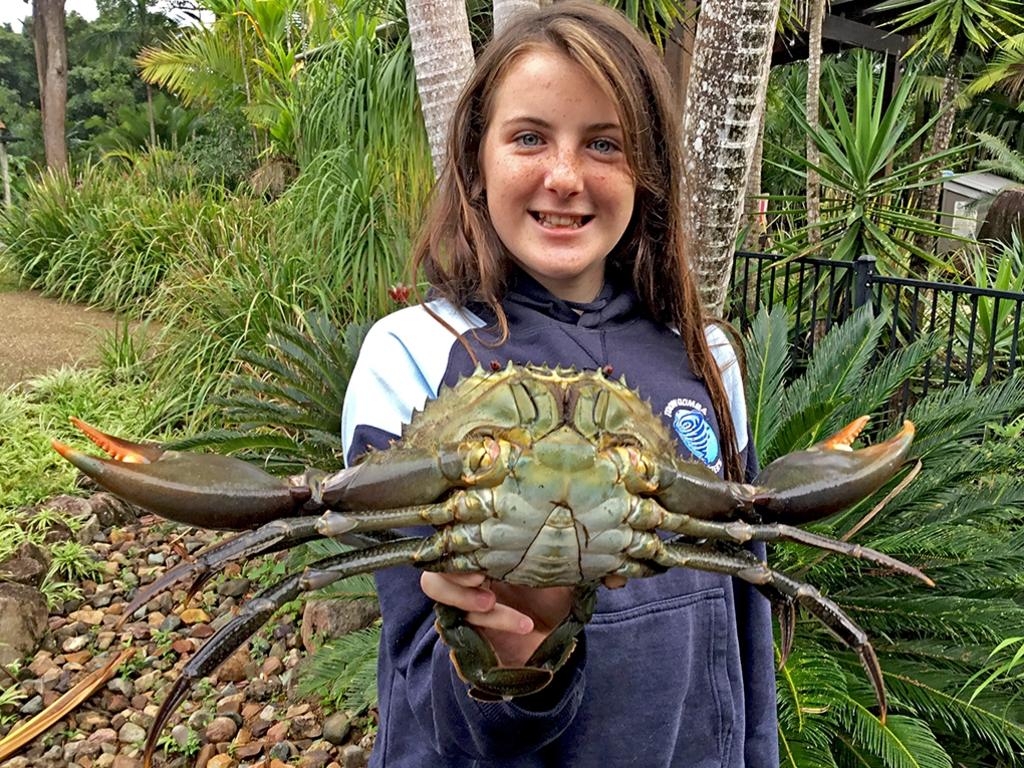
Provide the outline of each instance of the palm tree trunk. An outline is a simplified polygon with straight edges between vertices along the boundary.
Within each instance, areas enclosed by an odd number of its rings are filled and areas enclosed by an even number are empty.
[[[430,146],[436,176],[440,174],[445,162],[446,153],[445,142],[455,102],[474,65],[474,59],[465,4],[460,0],[408,0],[406,6],[418,91]]]
[[[155,119],[152,95],[152,89],[150,84],[146,83],[147,117],[149,126],[150,144],[151,148],[156,146]]]
[[[686,156],[692,261],[706,308],[715,315],[722,312],[729,280],[736,236],[764,103],[780,0],[704,0],[699,17],[685,111],[683,148]]]
[[[40,107],[43,126],[44,149],[47,167],[51,170],[63,170],[67,168],[68,160],[65,134],[68,66],[66,42],[64,0],[33,0],[33,33],[39,89]]]
[[[762,110],[760,122],[745,193],[744,212],[739,226],[740,230],[747,230],[742,248],[749,251],[758,251],[761,246],[761,239],[764,233],[760,207],[762,190],[761,185],[763,154],[763,143],[765,124],[764,114]]]
[[[825,0],[811,0],[808,23],[808,70],[805,108],[807,121],[814,130],[819,127],[819,113],[822,46],[822,24],[824,12]],[[810,244],[820,243],[821,235],[818,225],[820,221],[820,201],[821,187],[819,175],[814,167],[821,163],[817,145],[812,136],[808,135],[806,142],[806,154],[808,165],[806,181],[806,190],[808,237]]]
[[[522,12],[539,8],[540,6],[539,0],[494,0],[493,5],[493,35],[496,36],[502,32],[509,22]]]
[[[955,52],[950,57],[938,108],[940,115],[933,129],[931,151],[933,156],[948,149],[951,141],[956,114],[956,98],[960,89],[960,72],[962,57]],[[937,212],[940,200],[942,185],[936,184],[922,189],[920,206],[923,212]],[[916,245],[927,253],[934,253],[937,239],[927,234],[920,234],[916,240]],[[919,256],[912,255],[911,259],[912,271],[922,274],[928,267]],[[935,178],[943,169],[937,164],[930,169],[930,178]]]

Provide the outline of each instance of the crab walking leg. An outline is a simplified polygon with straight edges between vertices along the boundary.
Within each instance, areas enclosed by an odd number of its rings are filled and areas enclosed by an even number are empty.
[[[183,563],[170,570],[138,593],[123,613],[122,621],[126,620],[140,607],[181,581],[192,577],[188,598],[198,592],[207,581],[229,563],[289,548],[320,537],[316,527],[319,515],[272,521],[255,530],[246,532],[228,539],[200,553],[193,561]]]
[[[393,566],[414,563],[424,540],[419,538],[407,538],[377,546],[344,553],[320,561],[303,573],[290,576],[264,590],[243,606],[241,612],[222,628],[186,663],[156,715],[147,737],[144,758],[144,768],[150,768],[160,733],[195,681],[210,674],[267,621],[280,608],[303,592],[319,588],[340,579]]]
[[[866,633],[834,602],[824,596],[814,587],[774,570],[751,553],[745,555],[710,552],[694,545],[679,543],[667,543],[658,547],[652,559],[664,567],[686,567],[734,576],[753,585],[762,591],[773,590],[796,601],[813,615],[842,642],[857,654],[872,684],[880,710],[880,719],[884,722],[886,710],[886,696],[881,668]]]
[[[717,522],[694,518],[687,515],[667,511],[651,499],[642,499],[635,505],[627,520],[634,528],[644,530],[662,529],[690,537],[729,541],[741,544],[751,541],[772,541],[785,540],[868,561],[892,569],[896,572],[916,578],[929,586],[934,586],[934,582],[918,569],[895,558],[870,548],[820,535],[781,523],[753,524],[741,521]]]

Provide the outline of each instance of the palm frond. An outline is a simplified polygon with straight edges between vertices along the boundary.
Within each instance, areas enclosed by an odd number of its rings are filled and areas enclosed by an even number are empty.
[[[746,347],[748,411],[751,415],[750,424],[754,444],[760,446],[772,445],[784,414],[783,382],[790,365],[790,355],[788,341],[790,319],[785,307],[780,304],[769,313],[764,307],[759,311],[752,324]]]
[[[302,696],[317,695],[333,710],[346,709],[359,713],[376,704],[377,698],[376,674],[378,649],[381,629],[379,623],[372,627],[347,634],[327,643],[310,658],[299,683],[299,691]]]

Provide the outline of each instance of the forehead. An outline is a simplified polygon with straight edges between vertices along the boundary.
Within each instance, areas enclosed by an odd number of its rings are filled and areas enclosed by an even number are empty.
[[[542,45],[525,48],[511,56],[494,81],[485,100],[485,122],[489,123],[497,111],[507,112],[519,108],[528,109],[531,104],[556,93],[569,104],[592,107],[614,112],[615,116],[621,116],[621,108],[617,99],[610,97],[613,90],[603,77],[595,77],[584,66],[553,47]]]

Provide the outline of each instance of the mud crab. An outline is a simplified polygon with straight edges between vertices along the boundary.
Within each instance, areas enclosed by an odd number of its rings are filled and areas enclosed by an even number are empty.
[[[794,527],[827,516],[868,496],[893,476],[905,458],[915,430],[909,421],[894,438],[861,450],[849,448],[868,419],[860,419],[811,449],[787,455],[770,464],[752,485],[722,481],[702,464],[679,459],[667,428],[633,390],[603,373],[511,365],[501,370],[478,370],[417,412],[391,449],[370,453],[356,466],[330,474],[313,471],[282,480],[234,458],[166,451],[158,445],[126,442],[73,420],[112,459],[96,458],[55,442],[58,452],[105,488],[161,516],[190,525],[224,529],[255,528],[219,544],[164,575],[137,596],[125,616],[179,581],[191,578],[193,593],[225,564],[280,550],[322,536],[348,537],[363,546],[319,562],[260,593],[189,660],[154,720],[146,750],[147,766],[160,731],[195,679],[209,674],[283,605],[303,592],[355,574],[402,564],[448,572],[484,572],[489,578],[527,586],[577,586],[572,611],[521,668],[502,668],[489,644],[452,607],[436,606],[436,626],[472,696],[486,700],[506,699],[540,690],[567,659],[593,610],[598,584],[607,576],[645,577],[679,566],[728,574],[745,581],[783,605],[783,651],[789,650],[796,604],[803,606],[860,656],[884,714],[885,696],[881,670],[867,636],[842,609],[811,586],[770,568],[742,545],[749,541],[785,540],[862,559],[931,584],[921,571],[879,552]],[[427,537],[397,536],[391,530],[427,523],[436,529]]]

